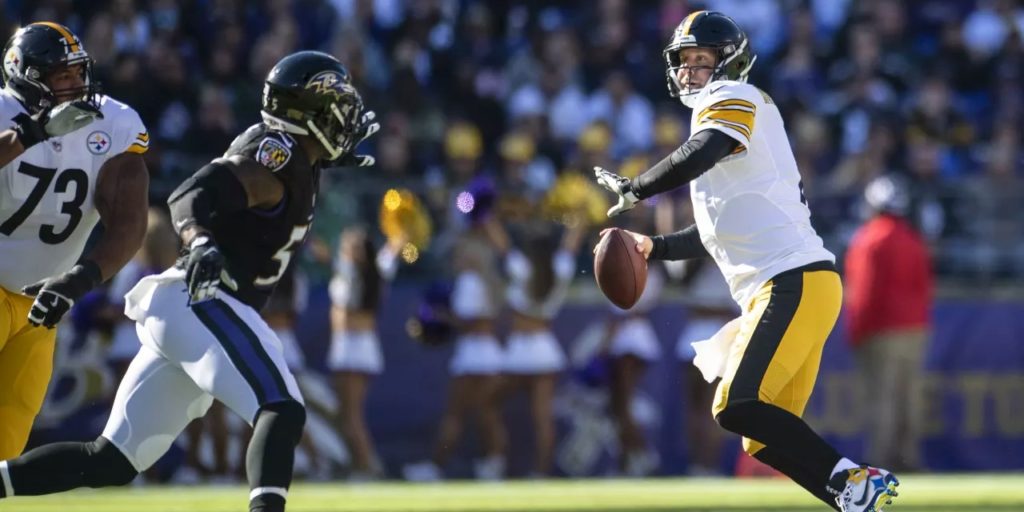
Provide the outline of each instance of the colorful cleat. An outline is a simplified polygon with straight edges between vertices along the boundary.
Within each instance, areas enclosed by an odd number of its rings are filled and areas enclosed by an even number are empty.
[[[893,499],[898,495],[896,488],[900,484],[895,475],[886,470],[866,465],[860,467],[843,471],[835,475],[830,482],[829,486],[840,491],[836,498],[836,502],[842,512],[882,512],[882,506],[891,504]]]

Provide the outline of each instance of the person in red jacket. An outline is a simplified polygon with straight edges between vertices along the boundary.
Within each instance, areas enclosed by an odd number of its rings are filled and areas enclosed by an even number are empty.
[[[870,182],[865,190],[865,199],[873,215],[853,236],[845,258],[846,313],[849,342],[853,349],[859,370],[866,383],[863,389],[883,389],[868,398],[875,413],[869,415],[865,459],[896,470],[920,468],[920,415],[925,344],[929,334],[933,279],[927,244],[907,219],[910,203],[906,183],[897,176],[882,175]]]

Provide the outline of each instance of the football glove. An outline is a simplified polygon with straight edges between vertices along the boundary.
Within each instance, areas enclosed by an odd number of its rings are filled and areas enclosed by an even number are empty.
[[[45,109],[31,116],[25,113],[19,114],[13,118],[15,125],[13,129],[22,145],[26,149],[52,137],[63,136],[87,125],[98,119],[102,119],[103,115],[97,106],[89,102],[81,100],[75,100],[62,103],[50,109]]]
[[[220,283],[223,282],[233,289],[237,289],[237,283],[226,273],[224,257],[212,239],[206,235],[198,235],[191,243],[186,265],[186,272],[185,281],[188,287],[190,305],[208,300],[214,297]]]
[[[618,195],[618,203],[610,208],[607,213],[608,217],[612,217],[630,209],[634,208],[639,199],[632,191],[630,186],[631,180],[606,170],[601,167],[594,167],[595,175],[598,183],[606,189]]]
[[[36,297],[28,313],[28,321],[34,326],[44,326],[50,329],[54,328],[65,314],[69,311],[76,301],[101,282],[101,272],[97,264],[88,260],[64,273],[22,288],[22,293]]]
[[[364,112],[361,118],[359,131],[357,135],[358,139],[353,148],[380,130],[380,123],[376,121],[376,115],[374,111],[369,110]],[[370,155],[360,155],[349,152],[330,164],[337,167],[368,167],[375,165],[375,158]]]

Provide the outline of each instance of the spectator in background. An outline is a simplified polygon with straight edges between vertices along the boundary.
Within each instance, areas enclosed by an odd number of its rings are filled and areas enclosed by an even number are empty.
[[[846,313],[848,334],[864,384],[862,389],[885,389],[868,397],[875,413],[868,415],[867,449],[864,459],[900,471],[921,469],[920,445],[922,410],[922,387],[925,347],[929,335],[933,285],[930,260],[926,243],[904,217],[911,205],[905,182],[896,176],[884,175],[873,180],[865,190],[865,201],[874,213],[871,219],[856,232],[845,259]]]
[[[696,354],[692,342],[710,339],[728,322],[740,314],[722,274],[712,262],[706,259],[676,260],[663,262],[667,275],[682,285],[686,316],[686,323],[678,338],[675,349],[675,355],[679,362],[680,374],[679,382],[683,405],[687,455],[687,474],[693,476],[721,475],[722,447],[725,433],[707,412],[712,409],[715,387],[707,384],[700,371],[693,363]],[[689,201],[684,199],[666,198],[657,204],[656,228],[660,232],[678,231],[678,227],[694,224],[692,209]]]
[[[477,224],[461,235],[453,248],[452,259],[456,274],[451,299],[451,308],[458,332],[452,357],[449,364],[451,379],[445,410],[440,420],[439,430],[432,460],[406,465],[403,469],[404,478],[414,481],[436,481],[443,477],[442,473],[451,455],[463,439],[463,424],[466,416],[475,414],[485,457],[476,461],[474,471],[477,478],[483,480],[501,480],[504,476],[506,435],[497,403],[497,393],[502,371],[502,348],[497,336],[497,321],[503,301],[503,285],[497,268],[496,249],[483,232],[481,222],[494,222],[493,218],[489,220],[477,218]]]
[[[335,266],[335,273],[330,285],[332,338],[326,366],[334,373],[334,387],[341,403],[340,428],[352,457],[350,480],[358,481],[375,480],[383,477],[383,468],[377,457],[365,417],[365,402],[370,379],[383,371],[383,358],[376,326],[376,314],[381,305],[386,283],[393,279],[398,267],[398,252],[404,241],[399,240],[385,245],[377,250],[365,229],[349,228],[342,234]]]
[[[501,141],[499,147],[499,155],[501,159],[500,184],[503,192],[499,198],[498,215],[503,221],[520,223],[536,220],[535,214],[545,193],[553,186],[556,178],[554,168],[551,162],[542,156],[537,156],[534,141],[526,132],[509,132]]]
[[[621,157],[630,153],[649,149],[653,142],[654,113],[649,101],[634,91],[633,85],[625,71],[617,70],[610,73],[605,80],[604,86],[592,95],[587,105],[588,114],[592,121],[604,121],[611,127],[614,134],[612,150],[615,156]]]
[[[657,304],[664,286],[664,275],[658,267],[652,266],[648,271],[646,285],[638,301],[631,309],[624,310],[610,304],[605,351],[610,360],[611,376],[609,383],[610,411],[616,425],[620,446],[619,468],[626,477],[643,477],[651,474],[660,466],[660,455],[648,446],[646,436],[635,415],[634,398],[649,365],[661,357],[661,346],[650,318],[650,313]],[[639,225],[644,221],[632,221]]]

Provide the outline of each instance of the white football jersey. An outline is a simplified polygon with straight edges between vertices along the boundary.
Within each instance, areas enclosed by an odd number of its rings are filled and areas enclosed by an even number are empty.
[[[803,186],[779,110],[769,97],[753,85],[734,81],[715,81],[706,86],[697,98],[691,121],[691,135],[709,129],[717,130],[740,142],[740,147],[690,184],[695,219],[703,243],[728,282],[732,296],[742,308],[746,308],[758,289],[776,274],[817,261],[835,261],[834,255],[826,249],[810,223],[810,212],[802,190]]]
[[[37,144],[0,169],[0,286],[19,294],[22,287],[70,269],[80,257],[89,236],[99,219],[94,203],[94,194],[100,170],[106,161],[123,152],[144,153],[148,148],[149,136],[137,113],[129,106],[104,95],[100,97],[100,108],[105,117],[64,136],[52,138]],[[19,101],[4,90],[0,90],[0,131],[13,126],[11,119],[25,110]]]

